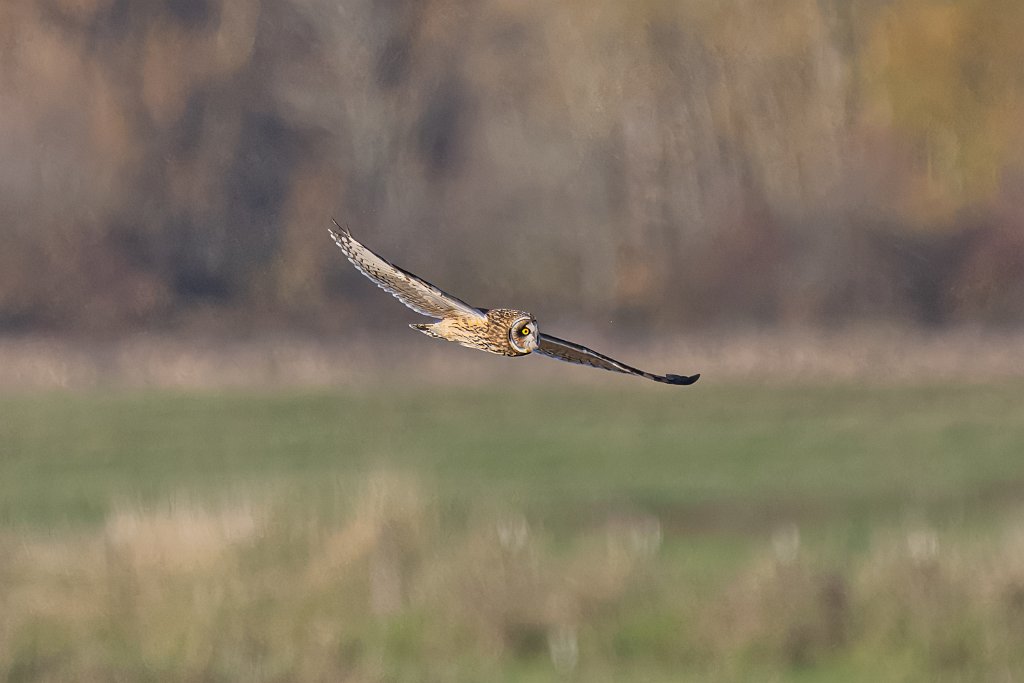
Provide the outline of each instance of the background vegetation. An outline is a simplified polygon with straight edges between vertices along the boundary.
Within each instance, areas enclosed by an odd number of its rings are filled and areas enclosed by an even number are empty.
[[[713,386],[669,400],[640,386],[551,390],[523,383],[534,400],[509,403],[505,389],[387,390],[290,395],[46,395],[1,399],[0,444],[0,675],[11,681],[110,680],[210,681],[747,680],[1016,680],[1024,671],[1024,554],[1019,483],[1024,475],[1024,394],[1019,382],[961,387],[955,393],[940,385],[788,387]]]
[[[0,0],[0,681],[459,681],[1024,680],[1024,386],[1024,41],[1024,3],[1014,0],[93,0]],[[403,328],[411,315],[344,263],[324,231],[332,214],[393,260],[482,306],[514,305],[536,313],[545,328],[654,371],[703,372],[701,383],[684,390],[534,358],[509,361],[430,341]]]
[[[6,0],[0,10],[0,235],[0,327],[6,330],[160,328],[242,312],[233,319],[328,330],[362,321],[380,302],[330,250],[323,229],[333,214],[385,253],[483,305],[513,304],[551,316],[611,316],[646,324],[805,323],[889,319],[915,323],[1019,323],[1024,317],[1024,141],[1019,123],[1024,117],[1024,6],[1015,0],[770,0],[596,2],[361,0]]]

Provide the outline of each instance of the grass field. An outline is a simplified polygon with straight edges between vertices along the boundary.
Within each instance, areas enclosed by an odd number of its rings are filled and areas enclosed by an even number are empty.
[[[855,386],[701,386],[680,392],[645,386],[547,389],[531,383],[498,391],[457,388],[271,395],[135,393],[31,394],[0,397],[0,673],[8,680],[354,681],[603,680],[1017,680],[1024,670],[1024,384]]]

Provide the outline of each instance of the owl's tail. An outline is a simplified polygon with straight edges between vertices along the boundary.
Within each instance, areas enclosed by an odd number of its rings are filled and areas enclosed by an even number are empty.
[[[428,324],[409,324],[410,328],[417,330],[429,336],[436,338],[444,338],[433,329],[434,323]]]

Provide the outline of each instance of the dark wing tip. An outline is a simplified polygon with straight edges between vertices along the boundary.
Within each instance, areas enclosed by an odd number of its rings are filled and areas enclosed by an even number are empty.
[[[328,231],[335,240],[335,241],[339,241],[342,235],[350,237],[352,236],[347,226],[342,226],[337,220],[332,217],[332,222],[335,227],[328,227]]]
[[[694,383],[701,377],[700,373],[689,376],[685,376],[670,374],[665,375],[665,379],[666,383],[677,385],[690,385]]]

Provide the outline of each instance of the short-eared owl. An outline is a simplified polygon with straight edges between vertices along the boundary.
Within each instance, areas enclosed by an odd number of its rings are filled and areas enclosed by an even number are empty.
[[[683,376],[671,374],[657,375],[634,368],[580,345],[540,333],[535,316],[522,311],[510,309],[479,309],[471,306],[379,256],[353,238],[349,230],[335,221],[336,230],[329,228],[331,236],[351,263],[363,274],[414,311],[439,320],[430,324],[413,324],[409,326],[430,336],[455,342],[464,346],[506,356],[522,356],[535,352],[560,360],[643,377],[666,384],[687,385],[695,383],[700,375]]]

